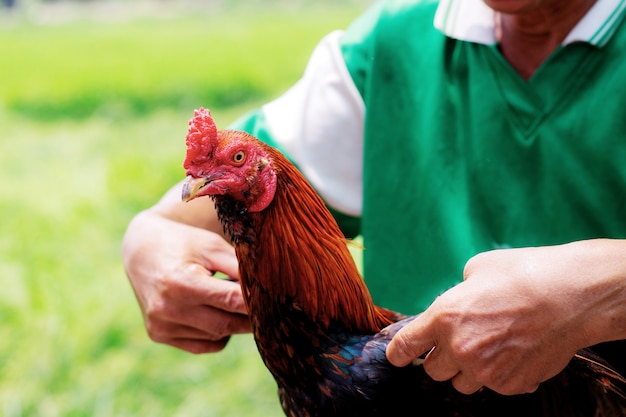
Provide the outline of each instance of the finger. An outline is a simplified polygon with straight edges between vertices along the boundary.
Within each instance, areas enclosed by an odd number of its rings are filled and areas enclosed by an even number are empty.
[[[211,254],[211,259],[204,259],[204,265],[209,270],[221,272],[232,278],[239,278],[239,267],[234,248],[222,239],[218,239],[217,243],[213,240],[215,247],[202,253]]]
[[[146,326],[149,335],[152,340],[159,343],[168,344],[193,353],[201,353],[216,352],[222,349],[231,335],[236,333],[251,332],[250,323],[247,317],[240,316],[239,318],[233,317],[224,328],[224,330],[218,332],[213,328],[208,332],[193,327],[181,325],[177,325],[173,323],[153,323]],[[221,334],[223,333],[227,334],[217,338],[215,334]],[[234,327],[233,331],[227,330]]]
[[[172,308],[160,314],[157,310],[152,314],[147,314],[145,322],[148,333],[153,340],[161,342],[173,338],[182,338],[205,339],[215,341],[234,334],[250,333],[251,329],[251,324],[248,316],[243,314],[231,313],[209,306],[200,305],[190,308],[186,306]]]
[[[213,353],[223,350],[229,340],[229,336],[218,341],[210,341],[202,339],[171,339],[164,343],[177,348],[194,354]]]
[[[466,394],[472,394],[476,392],[482,388],[482,385],[471,378],[466,374],[462,372],[458,372],[456,376],[452,378],[451,382],[455,389],[461,393]]]
[[[217,340],[235,334],[242,334],[252,332],[251,322],[247,314],[230,313],[210,307],[203,306],[197,313],[193,315],[193,319],[189,322],[192,327],[201,331],[213,340]]]
[[[154,319],[150,320],[146,320],[146,329],[148,334],[153,341],[161,343],[169,343],[170,340],[175,339],[200,339],[213,340],[205,331],[189,326],[164,320]]]
[[[199,286],[196,294],[198,301],[205,305],[213,307],[228,312],[245,315],[249,314],[243,297],[241,287],[239,283],[228,280],[212,278],[210,283],[206,281]]]
[[[541,383],[523,383],[519,381],[515,380],[510,380],[500,384],[485,384],[485,386],[498,393],[504,395],[516,395],[535,392],[539,387]]]
[[[184,304],[188,308],[189,305],[204,305],[228,312],[242,314],[247,314],[247,309],[243,297],[240,284],[229,280],[212,277],[209,271],[197,264],[193,264],[188,267],[186,274],[188,275],[186,279],[178,280],[178,286],[172,285],[170,291],[181,291],[177,294],[172,294],[172,299],[184,300]]]
[[[535,384],[537,385],[531,386],[528,389],[527,387],[526,393],[534,393],[538,389],[540,384]]]
[[[425,372],[433,379],[437,381],[444,381],[454,378],[459,372],[459,367],[454,364],[443,351],[441,348],[435,347],[429,352],[424,361],[423,364]]]
[[[430,350],[435,344],[429,332],[427,317],[423,314],[412,321],[399,331],[395,335],[390,342],[386,351],[387,358],[392,365],[399,366],[406,366],[414,360]]]

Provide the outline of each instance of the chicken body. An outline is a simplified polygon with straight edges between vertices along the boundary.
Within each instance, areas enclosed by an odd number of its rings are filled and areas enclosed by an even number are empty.
[[[623,394],[626,381],[599,358],[587,351],[581,351],[559,375],[543,383],[535,393],[515,396],[503,396],[487,389],[468,395],[458,393],[449,382],[434,382],[418,364],[400,368],[392,366],[386,359],[386,346],[396,332],[413,318],[375,306],[336,222],[314,190],[292,164],[277,150],[242,132],[217,130],[208,110],[200,109],[190,121],[185,166],[188,176],[182,198],[186,200],[206,195],[214,199],[219,219],[235,247],[239,264],[242,289],[252,323],[254,337],[263,361],[276,380],[283,409],[288,416],[424,416],[457,417],[523,416],[611,417],[626,416],[626,401]]]

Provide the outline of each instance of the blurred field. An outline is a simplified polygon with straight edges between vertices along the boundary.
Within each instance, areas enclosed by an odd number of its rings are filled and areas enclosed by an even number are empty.
[[[181,179],[186,124],[195,107],[210,106],[219,125],[225,125],[245,111],[274,96],[298,79],[317,40],[332,29],[342,28],[369,3],[325,1],[292,3],[252,2],[253,6],[201,8],[179,8],[172,14],[139,15],[129,19],[88,19],[83,17],[45,22],[31,20],[24,11],[0,18],[0,212],[2,216],[0,242],[0,415],[7,417],[28,416],[281,416],[273,381],[261,363],[251,336],[235,336],[222,354],[194,356],[148,340],[135,299],[120,262],[120,243],[127,223],[135,213],[153,203],[172,183]]]

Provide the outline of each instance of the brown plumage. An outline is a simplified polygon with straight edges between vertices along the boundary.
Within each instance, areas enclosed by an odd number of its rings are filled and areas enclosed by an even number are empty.
[[[458,393],[449,382],[434,382],[418,364],[398,369],[387,362],[385,354],[387,344],[396,331],[413,318],[375,306],[336,222],[317,194],[295,167],[277,150],[242,132],[217,129],[207,109],[199,109],[190,120],[185,163],[188,177],[183,192],[185,200],[207,195],[214,199],[219,218],[236,249],[243,292],[253,326],[253,333],[262,358],[278,384],[282,406],[288,416],[356,416],[423,415],[447,417],[522,416],[611,417],[626,415],[626,401],[623,393],[626,381],[601,358],[586,350],[579,353],[562,373],[543,383],[535,393],[516,396],[503,396],[486,389],[469,396]]]

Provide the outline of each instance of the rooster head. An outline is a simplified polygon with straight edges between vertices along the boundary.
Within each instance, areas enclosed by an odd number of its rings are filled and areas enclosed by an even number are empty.
[[[244,132],[231,130],[218,130],[208,109],[200,108],[194,112],[194,117],[190,119],[186,142],[187,150],[184,165],[187,177],[183,187],[182,200],[187,201],[202,196],[228,195],[237,200],[243,201],[248,212],[257,212],[266,208],[273,199],[276,189],[276,174],[273,167],[269,147],[254,137]]]

